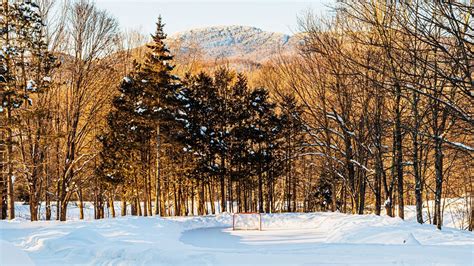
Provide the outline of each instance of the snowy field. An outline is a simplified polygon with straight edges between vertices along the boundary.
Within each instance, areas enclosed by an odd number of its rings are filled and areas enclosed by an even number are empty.
[[[13,221],[0,221],[0,265],[69,265],[76,264],[99,265],[236,265],[240,264],[253,265],[260,264],[277,265],[392,265],[474,265],[474,240],[473,233],[452,228],[445,228],[440,232],[431,225],[422,225],[396,218],[380,217],[373,215],[348,215],[337,213],[314,213],[302,214],[280,214],[262,215],[262,223],[263,231],[232,231],[232,217],[229,213],[213,216],[181,218],[131,217],[99,220],[69,221],[64,223],[43,221],[32,223],[20,218]]]

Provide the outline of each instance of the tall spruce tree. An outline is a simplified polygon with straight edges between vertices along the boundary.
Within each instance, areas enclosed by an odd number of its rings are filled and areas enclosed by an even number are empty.
[[[178,77],[172,74],[174,67],[171,63],[173,57],[164,42],[167,36],[164,32],[164,26],[160,15],[156,24],[156,30],[154,35],[152,35],[153,42],[147,46],[149,50],[146,56],[145,61],[141,67],[137,77],[145,84],[143,92],[145,96],[143,100],[145,106],[144,114],[150,117],[155,127],[156,147],[156,169],[155,192],[156,196],[154,213],[157,215],[162,213],[160,201],[161,190],[160,186],[162,162],[161,161],[161,151],[163,142],[172,142],[172,139],[162,137],[171,136],[168,132],[175,127],[174,118],[174,114],[176,111],[176,95],[181,86]]]
[[[155,214],[161,214],[160,205],[160,176],[161,170],[160,153],[163,136],[171,136],[171,134],[164,134],[174,127],[174,113],[176,109],[176,98],[177,92],[181,85],[178,78],[171,73],[174,67],[170,62],[173,58],[164,42],[166,35],[163,30],[164,26],[160,15],[156,24],[156,31],[152,38],[152,42],[147,45],[148,50],[142,63],[136,63],[133,71],[123,81],[119,89],[121,94],[115,98],[113,102],[114,110],[110,113],[108,121],[110,131],[100,137],[103,144],[103,163],[99,169],[99,174],[107,179],[123,180],[124,176],[136,178],[137,174],[147,180],[146,169],[152,168],[152,164],[145,166],[147,161],[142,158],[151,152],[150,144],[155,138],[156,148],[156,161]],[[138,192],[134,192],[134,201],[140,214],[139,197]],[[132,161],[137,161],[137,155],[142,157],[138,160],[143,167],[136,167]],[[151,203],[151,199],[145,198],[145,210],[147,202]],[[138,183],[135,179],[135,189],[138,190]],[[112,163],[116,160],[123,163]],[[170,137],[164,140],[170,142]],[[152,194],[148,192],[145,197]]]

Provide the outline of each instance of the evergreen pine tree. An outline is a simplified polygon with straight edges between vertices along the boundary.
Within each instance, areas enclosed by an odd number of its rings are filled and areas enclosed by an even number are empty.
[[[155,136],[156,142],[158,168],[160,167],[160,152],[162,140],[162,136],[172,136],[168,133],[164,134],[174,127],[174,114],[176,110],[176,97],[180,84],[178,77],[171,74],[174,67],[170,62],[173,58],[164,43],[166,36],[163,30],[164,24],[159,16],[156,31],[152,38],[152,43],[147,45],[148,49],[143,64],[136,63],[133,71],[123,80],[120,89],[120,95],[115,98],[113,102],[114,109],[109,115],[108,119],[109,131],[100,137],[103,147],[102,155],[103,161],[97,173],[109,181],[119,180],[123,183],[127,180],[123,177],[134,178],[138,175],[147,178],[145,168],[146,161],[139,157],[151,153],[150,144]],[[157,168],[155,214],[160,214],[158,198],[159,198],[160,170]],[[139,202],[138,194],[134,193],[134,202]],[[143,167],[138,167],[134,161],[138,161]],[[135,191],[139,187],[135,179],[136,186]],[[170,141],[171,137],[165,140]],[[119,162],[114,165],[114,161]],[[148,168],[153,167],[148,164]]]
[[[163,30],[164,26],[160,15],[156,24],[156,30],[154,35],[152,35],[152,43],[147,45],[148,51],[145,59],[143,63],[138,65],[135,73],[130,77],[137,82],[142,82],[139,86],[141,91],[140,103],[137,103],[137,112],[142,116],[148,117],[155,121],[163,123],[173,121],[173,116],[175,112],[175,100],[176,94],[180,86],[179,78],[171,73],[175,67],[171,63],[173,57],[164,42],[167,37]]]

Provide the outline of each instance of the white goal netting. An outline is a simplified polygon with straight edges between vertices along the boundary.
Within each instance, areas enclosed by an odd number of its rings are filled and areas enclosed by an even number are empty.
[[[260,213],[237,213],[233,214],[233,230],[262,230],[262,218]]]

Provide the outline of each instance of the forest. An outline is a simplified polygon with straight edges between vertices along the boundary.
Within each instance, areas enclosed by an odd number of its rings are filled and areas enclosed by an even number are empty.
[[[446,199],[463,198],[465,206],[459,214],[465,222],[464,229],[472,231],[474,224],[474,117],[474,7],[472,1],[337,1],[330,16],[319,17],[309,10],[299,16],[298,50],[294,53],[282,53],[257,66],[241,67],[229,60],[203,60],[196,49],[167,42],[166,23],[157,13],[156,31],[149,38],[136,31],[120,29],[115,18],[89,1],[7,1],[1,5],[0,32],[0,163],[1,219],[15,219],[15,202],[23,202],[29,206],[32,222],[40,219],[66,221],[68,205],[77,204],[81,211],[85,202],[93,202],[95,219],[120,216],[185,216],[242,212],[258,213],[336,211],[341,213],[386,215],[404,219],[406,206],[416,206],[416,222],[433,224],[442,229]],[[121,204],[121,213],[115,213],[115,204]],[[423,217],[423,208],[428,209],[428,218]]]

